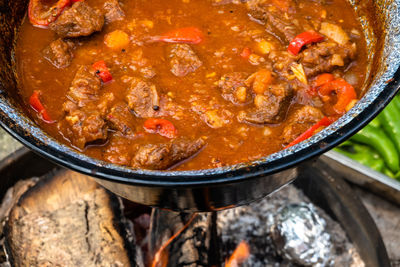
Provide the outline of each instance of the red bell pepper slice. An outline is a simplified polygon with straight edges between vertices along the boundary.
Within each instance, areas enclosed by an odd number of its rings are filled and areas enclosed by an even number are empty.
[[[177,43],[199,44],[203,41],[204,37],[202,32],[199,28],[195,27],[188,27],[184,28],[179,28],[163,34],[164,35],[153,37],[149,41],[156,42]]]
[[[165,119],[158,119],[153,118],[146,120],[144,123],[144,128],[147,132],[152,133],[156,133],[162,136],[169,138],[173,138],[177,135],[177,131],[173,123]]]
[[[49,115],[43,104],[41,102],[39,96],[40,96],[40,92],[35,90],[29,99],[30,106],[38,113],[43,121],[47,123],[52,123],[54,122]]]
[[[312,126],[299,136],[286,146],[285,149],[289,147],[293,146],[309,138],[315,134],[321,127],[326,127],[333,123],[336,119],[332,117],[323,117],[322,119]]]
[[[111,74],[104,60],[100,60],[92,65],[92,67],[96,72],[96,73],[101,79],[105,84],[113,79]]]
[[[348,83],[343,79],[339,78],[329,82],[325,84],[318,88],[318,92],[320,96],[324,99],[324,97],[329,97],[332,92],[336,92],[337,97],[337,101],[333,108],[336,113],[341,114],[346,113],[346,108],[350,103],[350,102],[358,97],[353,86]]]
[[[57,1],[54,5],[47,9],[43,5],[41,2],[44,0],[30,0],[28,8],[28,16],[30,21],[32,25],[40,27],[47,27],[51,23],[55,21],[61,14],[66,7],[71,5],[73,1],[69,0],[61,0]]]
[[[294,55],[297,55],[300,51],[305,45],[322,41],[324,37],[318,33],[314,31],[306,31],[296,36],[290,43],[288,47],[288,51]]]
[[[317,96],[318,92],[318,88],[334,80],[335,80],[335,78],[332,74],[328,73],[324,73],[324,74],[319,75],[314,81],[311,87],[308,88],[306,92],[307,92],[308,95],[313,96]]]
[[[319,87],[324,85],[335,80],[335,78],[332,74],[328,73],[323,73],[325,74],[320,74],[313,83],[313,84],[315,87]]]

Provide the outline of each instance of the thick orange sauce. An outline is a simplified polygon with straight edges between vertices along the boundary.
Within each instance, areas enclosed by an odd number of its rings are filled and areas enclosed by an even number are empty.
[[[157,87],[158,93],[164,96],[174,112],[167,117],[176,127],[179,135],[191,138],[205,137],[207,145],[198,155],[177,167],[177,170],[202,169],[234,164],[260,158],[281,150],[284,146],[280,139],[285,122],[260,126],[241,123],[235,118],[237,114],[248,107],[241,105],[235,105],[222,98],[220,91],[216,84],[222,75],[233,72],[245,72],[250,74],[262,68],[262,64],[254,65],[240,56],[243,48],[248,47],[257,52],[257,39],[264,39],[273,43],[278,50],[287,50],[286,46],[265,30],[265,25],[250,19],[245,4],[212,5],[211,1],[153,0],[126,0],[122,1],[126,19],[105,25],[102,31],[86,38],[82,38],[74,53],[73,63],[66,69],[57,69],[42,57],[41,50],[57,37],[51,30],[33,27],[26,19],[21,28],[17,48],[18,72],[22,82],[20,93],[27,106],[29,97],[35,90],[42,90],[41,100],[53,118],[59,121],[63,116],[62,105],[66,98],[66,93],[78,67],[82,65],[90,65],[99,60],[106,60],[113,76],[113,82],[103,85],[102,93],[114,92],[117,101],[124,101],[124,93],[130,82],[130,77],[141,76],[141,69],[151,66],[156,75],[151,80]],[[197,26],[205,35],[204,42],[192,46],[203,65],[193,73],[181,78],[176,77],[171,73],[166,52],[166,44],[142,42],[149,36],[156,36],[175,28]],[[320,5],[312,1],[300,1],[296,16],[313,20],[321,19],[321,14],[326,13],[325,19],[337,23],[348,33],[355,32],[363,33],[349,4],[343,0],[332,0],[330,4]],[[359,38],[351,39],[356,43],[358,56],[347,69],[341,71],[342,76],[349,73],[357,76],[354,86],[358,92],[365,77],[365,69],[366,63],[364,38],[361,33]],[[129,33],[131,44],[124,50],[115,51],[105,46],[103,41],[106,34],[117,29]],[[221,128],[212,128],[203,120],[198,110],[213,110],[226,120]],[[44,130],[62,142],[69,144],[54,124],[47,124],[40,120],[32,109],[30,114]],[[101,159],[104,151],[110,143],[86,147],[84,151],[87,155]],[[137,143],[166,142],[166,138],[148,133],[145,138],[132,141]],[[86,0],[89,5],[101,9],[103,1]],[[288,115],[298,107],[294,96]],[[145,119],[137,119],[137,129],[141,129]],[[140,62],[134,61],[141,56],[146,60]]]

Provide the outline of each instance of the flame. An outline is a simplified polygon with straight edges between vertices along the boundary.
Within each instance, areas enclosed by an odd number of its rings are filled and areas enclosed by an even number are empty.
[[[172,242],[175,239],[186,229],[187,229],[192,222],[196,218],[197,214],[193,214],[186,224],[170,238],[162,245],[156,253],[155,255],[151,266],[154,267],[166,267],[168,262],[168,254],[165,250]]]
[[[237,267],[241,264],[249,257],[250,253],[250,249],[248,244],[244,241],[242,241],[237,247],[227,262],[226,261],[225,267]]]

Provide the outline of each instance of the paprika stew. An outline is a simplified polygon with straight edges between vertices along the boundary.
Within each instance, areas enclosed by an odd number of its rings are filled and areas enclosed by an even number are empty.
[[[361,95],[361,86],[365,78],[366,55],[365,40],[359,23],[349,4],[344,0],[208,0],[200,1],[178,0],[163,1],[125,0],[30,0],[28,18],[21,27],[17,47],[18,72],[22,80],[20,93],[31,115],[42,128],[59,140],[90,156],[109,162],[134,168],[165,170],[170,169],[189,170],[219,167],[257,159],[304,141],[333,122],[351,108]]]

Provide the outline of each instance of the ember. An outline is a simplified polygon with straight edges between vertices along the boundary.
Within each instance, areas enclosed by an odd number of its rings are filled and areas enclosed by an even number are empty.
[[[247,243],[243,241],[242,241],[235,250],[232,255],[229,259],[225,265],[225,267],[239,267],[240,263],[241,264],[249,257],[250,253],[250,249]]]

